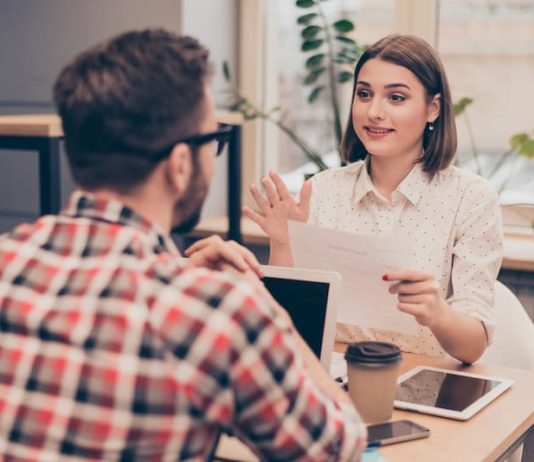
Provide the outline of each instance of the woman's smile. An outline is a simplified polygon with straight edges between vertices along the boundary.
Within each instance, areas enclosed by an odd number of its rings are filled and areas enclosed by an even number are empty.
[[[368,125],[363,127],[368,137],[375,139],[380,139],[384,138],[395,130],[388,128],[385,127],[371,126]]]

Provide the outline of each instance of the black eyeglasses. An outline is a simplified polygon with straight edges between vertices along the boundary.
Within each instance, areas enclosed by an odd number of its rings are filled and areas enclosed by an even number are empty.
[[[151,159],[156,160],[161,160],[170,154],[174,146],[179,143],[184,143],[195,147],[199,147],[204,144],[214,141],[217,141],[216,156],[219,156],[222,152],[226,144],[229,140],[232,129],[232,126],[224,124],[219,124],[217,131],[192,136],[176,140],[165,148],[159,150],[151,155]]]

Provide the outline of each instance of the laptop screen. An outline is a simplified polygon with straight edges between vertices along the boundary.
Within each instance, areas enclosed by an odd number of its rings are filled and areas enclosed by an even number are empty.
[[[326,282],[308,281],[298,280],[287,278],[279,278],[266,276],[263,280],[264,284],[275,300],[287,310],[297,330],[318,358],[321,358],[321,349],[323,342],[323,337],[327,308],[330,284]]]

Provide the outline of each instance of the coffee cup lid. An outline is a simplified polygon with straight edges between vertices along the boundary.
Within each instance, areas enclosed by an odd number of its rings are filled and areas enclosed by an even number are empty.
[[[393,363],[400,360],[402,357],[399,347],[391,343],[374,341],[363,341],[353,343],[348,346],[345,353],[345,358],[349,363],[380,364],[386,364]]]

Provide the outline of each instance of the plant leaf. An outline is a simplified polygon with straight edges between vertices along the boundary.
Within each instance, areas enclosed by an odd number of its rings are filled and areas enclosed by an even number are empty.
[[[513,134],[509,141],[510,147],[514,150],[519,150],[523,144],[529,140],[529,136],[528,134],[524,132]]]
[[[357,46],[357,45],[356,41],[349,37],[342,36],[338,35],[339,36],[335,36],[335,39],[340,42],[345,44],[352,45],[355,49]]]
[[[227,61],[223,61],[222,68],[224,77],[227,82],[231,81],[231,74],[228,62]]]
[[[318,16],[318,14],[316,13],[310,13],[308,14],[302,15],[297,19],[297,23],[302,25],[306,25],[310,23],[314,18]]]
[[[311,25],[307,26],[302,30],[301,35],[303,39],[313,39],[321,30],[322,32],[322,27],[314,25]]]
[[[311,69],[316,67],[320,65],[324,59],[325,55],[324,53],[319,53],[321,54],[316,54],[307,59],[305,64],[306,68]]]
[[[308,101],[309,103],[313,103],[318,97],[320,94],[325,88],[325,86],[317,86],[319,87],[315,87],[309,95],[308,97]]]
[[[351,20],[344,19],[342,19],[337,21],[332,25],[336,31],[342,33],[346,33],[351,31],[354,29],[354,25]]]
[[[467,97],[464,97],[460,99],[460,100],[453,104],[453,111],[455,116],[458,116],[462,114],[468,106],[472,104],[475,101],[471,98]]]
[[[339,52],[333,62],[352,65],[356,62],[357,58],[354,56],[346,56],[348,55]]]
[[[520,133],[513,134],[509,140],[509,144],[512,150],[520,151],[522,147],[523,144],[527,142],[530,138],[528,134],[524,132],[518,132]]]
[[[306,51],[313,50],[318,48],[324,43],[324,39],[318,39],[314,40],[307,40],[302,43],[301,48],[302,51]]]
[[[320,75],[324,72],[326,68],[325,67],[321,67],[312,71],[308,74],[304,80],[304,83],[307,85],[314,83]]]
[[[258,114],[254,113],[244,112],[243,115],[245,120],[249,121],[252,120],[256,120],[254,119],[258,118]]]
[[[352,80],[353,76],[352,72],[344,71],[342,71],[338,73],[338,82],[340,83],[344,83]]]
[[[344,58],[348,59],[352,61],[356,61],[358,57],[357,53],[353,50],[345,47],[338,52],[338,57]]]
[[[522,156],[527,158],[532,159],[534,158],[534,139],[529,138],[529,139],[524,142],[518,152],[518,154]]]
[[[302,8],[309,8],[316,5],[314,0],[296,0],[295,4],[296,4],[297,7]]]

